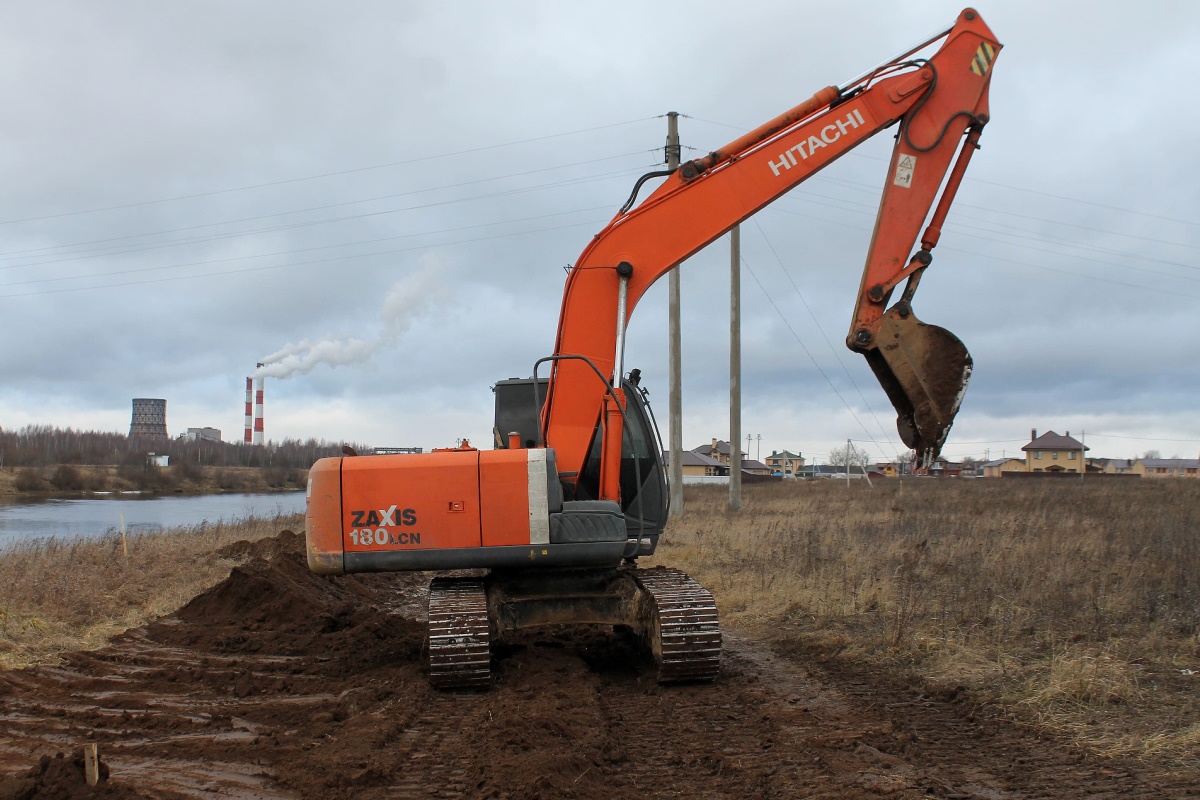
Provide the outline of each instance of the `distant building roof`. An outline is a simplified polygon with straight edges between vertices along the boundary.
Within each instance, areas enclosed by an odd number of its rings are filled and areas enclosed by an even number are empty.
[[[785,449],[785,450],[773,452],[768,456],[768,459],[802,459],[802,454],[793,453]]]
[[[719,461],[696,451],[683,451],[681,455],[681,466],[697,466],[726,468],[726,465]],[[663,463],[669,465],[670,461],[669,455],[669,451],[663,451]]]
[[[1082,443],[1069,436],[1069,430],[1065,436],[1052,431],[1048,431],[1021,448],[1023,451],[1046,450],[1088,450]]]
[[[1166,459],[1160,458],[1148,459],[1138,459],[1144,467],[1161,468],[1183,468],[1200,469],[1200,459],[1186,459],[1174,458]]]
[[[1006,457],[1004,458],[991,460],[986,462],[981,465],[984,468],[1000,466],[1006,463],[1014,461],[1021,463],[1024,463],[1024,459],[1013,457]]]
[[[760,471],[769,471],[770,468],[765,464],[757,460],[745,458],[741,460],[741,466],[743,470]]]
[[[730,455],[730,444],[726,441],[714,439],[709,443],[693,448],[693,452],[711,452],[715,450],[719,453],[726,455]]]

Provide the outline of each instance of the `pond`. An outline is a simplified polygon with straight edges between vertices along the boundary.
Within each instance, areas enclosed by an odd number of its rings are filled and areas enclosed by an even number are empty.
[[[301,513],[305,510],[305,492],[296,491],[279,493],[202,495],[198,496],[165,496],[126,494],[95,496],[85,498],[11,502],[0,497],[0,551],[17,542],[53,537],[65,539],[100,536],[111,530],[119,531],[123,522],[128,533],[156,532],[171,528],[211,523],[240,521],[251,517],[264,518]]]

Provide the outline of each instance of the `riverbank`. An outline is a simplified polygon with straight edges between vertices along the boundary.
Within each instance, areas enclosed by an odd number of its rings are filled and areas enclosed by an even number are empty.
[[[210,467],[184,463],[167,467],[92,465],[61,465],[50,467],[0,468],[0,496],[11,496],[23,499],[52,498],[74,498],[92,494],[136,491],[154,494],[256,493],[305,489],[307,470],[281,467]]]
[[[231,567],[251,554],[248,546],[236,544],[275,536],[285,529],[302,530],[303,514],[185,527],[161,534],[127,536],[124,548],[119,534],[88,540],[45,540],[13,548],[0,555],[0,670],[53,661],[62,653],[97,649],[119,634],[172,611],[228,576]]]

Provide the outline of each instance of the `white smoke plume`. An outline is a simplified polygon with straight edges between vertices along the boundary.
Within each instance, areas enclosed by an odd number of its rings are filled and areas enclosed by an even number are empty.
[[[255,370],[251,377],[285,378],[308,373],[321,364],[335,367],[365,362],[380,348],[395,344],[401,334],[409,328],[413,320],[432,311],[439,304],[445,302],[449,295],[442,278],[445,268],[434,256],[426,256],[421,259],[421,267],[418,271],[399,280],[387,291],[380,314],[383,328],[376,339],[365,339],[350,335],[330,336],[314,341],[307,339],[285,345],[277,351],[261,359],[262,367]]]

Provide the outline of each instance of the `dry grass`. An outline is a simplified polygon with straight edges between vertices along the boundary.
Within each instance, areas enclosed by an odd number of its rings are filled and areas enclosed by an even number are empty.
[[[684,514],[667,529],[658,560],[686,569],[716,593],[725,621],[770,637],[801,638],[839,657],[911,668],[931,682],[965,686],[1011,707],[1017,715],[1088,740],[1097,750],[1170,762],[1195,760],[1200,736],[1200,673],[1200,632],[1200,481],[1075,481],[890,481],[879,483],[796,482],[745,486],[743,511],[727,512],[727,490],[717,487],[688,488]]]
[[[252,519],[234,524],[207,524],[156,534],[132,536],[127,539],[128,557],[124,555],[119,533],[98,539],[62,541],[52,540],[17,546],[0,554],[0,668],[13,668],[51,661],[64,652],[100,648],[112,637],[176,609],[226,576],[234,562],[215,553],[229,543],[273,536],[286,527],[302,526],[302,514],[272,519]]]

